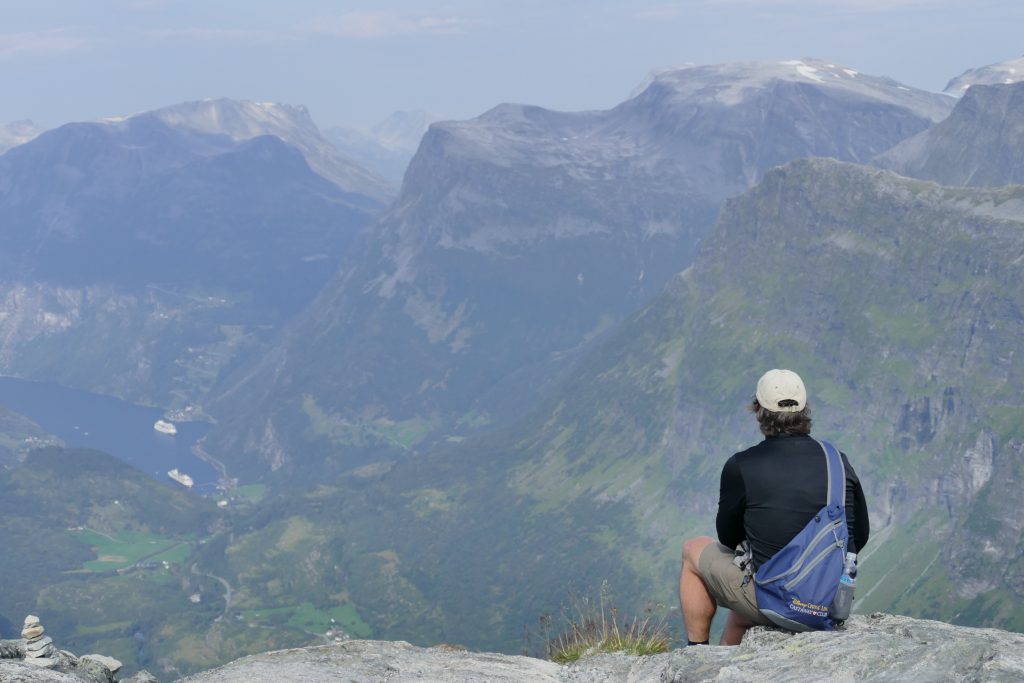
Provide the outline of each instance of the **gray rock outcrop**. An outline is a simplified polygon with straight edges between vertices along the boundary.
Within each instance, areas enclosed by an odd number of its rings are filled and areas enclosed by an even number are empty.
[[[129,678],[118,679],[114,676],[122,668],[122,663],[111,657],[95,654],[78,657],[70,652],[58,649],[50,636],[45,636],[45,629],[36,615],[28,615],[24,621],[21,640],[0,641],[0,683],[116,683],[159,683],[159,681],[146,671],[139,672]]]
[[[322,647],[278,651],[243,658],[226,666],[182,679],[179,683],[278,683],[337,680],[359,683],[375,681],[441,681],[449,683],[520,681],[576,683],[634,681],[798,681],[819,680],[842,681],[1024,681],[1024,635],[1002,631],[951,626],[944,623],[883,614],[853,617],[845,630],[833,633],[818,632],[793,635],[763,628],[754,628],[739,647],[696,647],[645,657],[610,654],[589,656],[567,667],[528,657],[466,652],[440,648],[419,648],[403,642],[353,641]]]

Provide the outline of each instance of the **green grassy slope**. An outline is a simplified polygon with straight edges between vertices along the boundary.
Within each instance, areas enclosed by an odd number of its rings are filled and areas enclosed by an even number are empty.
[[[222,516],[212,502],[151,479],[108,455],[95,451],[52,447],[31,452],[24,464],[9,470],[0,470],[0,535],[4,540],[4,552],[0,554],[0,613],[15,631],[26,614],[38,614],[57,643],[74,651],[103,651],[122,659],[129,668],[135,668],[147,654],[136,639],[170,624],[183,631],[216,617],[216,604],[191,606],[181,578],[188,576],[186,558],[201,539],[216,530]],[[17,637],[12,631],[4,637]]]

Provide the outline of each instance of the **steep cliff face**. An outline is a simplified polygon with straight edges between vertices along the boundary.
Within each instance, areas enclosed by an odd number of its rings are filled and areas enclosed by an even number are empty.
[[[974,85],[967,90],[949,117],[932,128],[901,143],[878,157],[877,164],[905,175],[952,185],[983,186],[997,186],[1024,182],[1024,82],[1006,84]]]
[[[646,301],[691,260],[699,240],[707,233],[721,200],[752,185],[770,166],[807,155],[832,155],[845,160],[865,160],[944,116],[952,101],[830,64],[802,61],[693,68],[662,73],[638,96],[607,112],[563,113],[522,105],[502,105],[471,121],[434,123],[408,169],[401,196],[375,229],[355,267],[330,285],[277,349],[229,382],[214,406],[224,425],[212,436],[217,450],[238,462],[281,463],[287,468],[318,467],[325,459],[342,469],[364,458],[409,450],[428,434],[460,437],[471,426],[527,406],[580,350]]]

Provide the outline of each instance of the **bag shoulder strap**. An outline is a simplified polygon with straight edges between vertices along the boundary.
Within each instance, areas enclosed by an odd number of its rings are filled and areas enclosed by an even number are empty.
[[[826,456],[827,473],[828,483],[827,506],[830,510],[834,507],[845,508],[846,493],[845,478],[845,467],[839,452],[832,444],[824,440],[818,440]]]

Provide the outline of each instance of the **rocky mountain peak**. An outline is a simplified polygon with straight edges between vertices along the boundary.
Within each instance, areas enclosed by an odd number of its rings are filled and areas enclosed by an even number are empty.
[[[284,140],[319,136],[319,132],[306,107],[269,102],[258,102],[220,98],[187,102],[148,112],[149,115],[174,127],[185,128],[211,134],[225,134],[236,140],[243,140],[262,135],[275,135]]]
[[[830,156],[842,160],[863,162],[947,116],[953,105],[952,98],[907,87],[889,78],[873,76],[825,60],[807,59],[776,62],[737,62],[701,66],[691,65],[659,71],[639,94],[608,111],[562,112],[525,104],[501,104],[471,120],[437,122],[431,127],[410,167],[413,182],[406,183],[403,192],[419,194],[426,183],[444,182],[451,168],[466,163],[506,169],[561,169],[573,178],[597,180],[636,174],[648,175],[653,182],[673,176],[676,188],[705,194],[713,203],[743,191],[770,167],[804,156]]]
[[[901,143],[878,157],[877,163],[905,175],[939,182],[947,185],[997,186],[1024,182],[1024,81],[1009,84],[973,85],[964,94],[948,118],[935,126]]]
[[[125,117],[104,118],[103,123],[117,127],[123,127],[142,120],[157,121],[175,130],[211,136],[226,136],[235,141],[242,141],[265,135],[275,136],[300,150],[312,169],[346,191],[363,195],[384,202],[393,196],[394,188],[391,184],[344,155],[322,135],[305,107],[269,102],[259,102],[222,98],[188,102]]]
[[[970,88],[975,85],[1012,84],[1024,80],[1024,56],[969,70],[950,80],[943,92],[958,97],[964,94]]]
[[[636,96],[642,100],[660,99],[732,106],[738,105],[765,90],[770,91],[781,83],[811,86],[868,100],[906,107],[933,121],[941,120],[949,113],[950,105],[943,96],[903,85],[893,79],[863,73],[855,69],[822,59],[805,58],[780,61],[751,61],[706,65],[689,65],[663,70],[651,76],[649,85]]]

